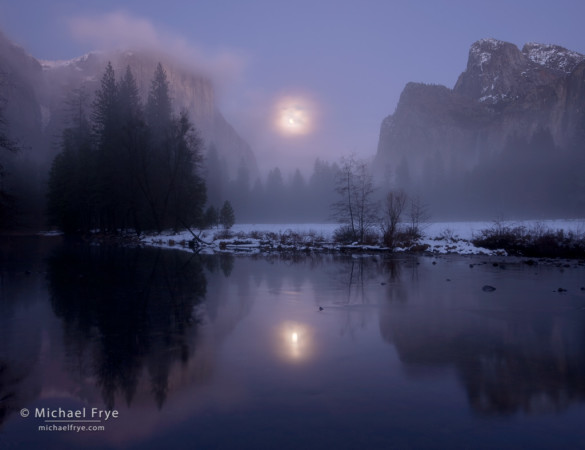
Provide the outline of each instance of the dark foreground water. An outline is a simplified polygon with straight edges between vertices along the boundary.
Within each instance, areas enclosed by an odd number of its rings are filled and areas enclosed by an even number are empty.
[[[0,249],[0,448],[17,449],[119,448],[256,449],[520,448],[585,448],[585,290],[585,266],[573,263],[566,267],[539,264],[534,266],[485,258],[451,257],[444,258],[308,256],[199,256],[184,252],[152,249],[128,249],[63,243],[60,238],[1,238]],[[492,293],[482,290],[484,284],[497,288]]]

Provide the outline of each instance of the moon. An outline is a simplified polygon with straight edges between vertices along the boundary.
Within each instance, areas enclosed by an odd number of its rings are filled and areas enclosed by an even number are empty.
[[[314,129],[315,115],[315,108],[313,102],[306,97],[300,96],[288,96],[280,98],[276,103],[275,112],[275,126],[280,133],[286,136],[297,136],[309,134]]]

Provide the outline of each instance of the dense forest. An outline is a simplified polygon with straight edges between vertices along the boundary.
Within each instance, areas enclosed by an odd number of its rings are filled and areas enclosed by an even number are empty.
[[[211,208],[218,213],[225,201],[229,201],[239,222],[321,222],[331,220],[330,205],[337,200],[335,186],[339,165],[316,159],[312,173],[306,177],[299,169],[286,172],[275,166],[264,178],[253,175],[243,160],[235,175],[212,141],[206,146],[186,112],[178,112],[170,94],[169,83],[165,69],[159,64],[153,76],[147,95],[142,99],[134,76],[129,66],[119,78],[109,63],[102,74],[100,86],[95,93],[83,87],[68,92],[66,102],[66,126],[52,140],[57,153],[46,176],[39,193],[35,193],[34,206],[28,192],[13,187],[25,182],[28,177],[17,167],[26,165],[27,148],[19,148],[18,142],[10,138],[11,122],[0,120],[1,154],[10,166],[0,172],[3,182],[1,186],[0,222],[3,229],[27,227],[31,210],[40,211],[36,227],[59,229],[69,233],[85,233],[91,230],[111,233],[120,230],[133,230],[137,233],[191,227],[206,227],[218,222],[203,213]]]
[[[307,176],[297,169],[285,171],[276,166],[263,177],[257,177],[243,159],[234,175],[229,163],[212,142],[205,143],[186,112],[179,112],[172,97],[167,73],[161,64],[156,67],[147,92],[142,97],[130,65],[122,75],[116,74],[112,64],[107,63],[96,93],[84,86],[67,92],[65,126],[54,139],[57,151],[42,187],[41,196],[47,201],[39,206],[45,216],[39,222],[42,229],[58,229],[71,234],[83,234],[93,231],[108,233],[132,230],[137,233],[172,229],[205,228],[220,224],[228,228],[235,221],[247,223],[274,223],[342,221],[339,213],[339,184],[343,177],[343,159],[333,163],[316,159],[311,173]],[[9,189],[2,190],[2,228],[20,229],[28,205],[27,192]],[[28,153],[10,138],[10,122],[2,121],[3,153]],[[23,183],[27,180],[12,165],[6,176],[14,182],[17,177]],[[374,203],[383,199],[382,189],[370,193]]]
[[[179,229],[200,224],[206,199],[206,190],[203,178],[199,175],[202,159],[202,143],[186,112],[176,116],[173,112],[166,73],[161,64],[156,68],[146,103],[142,104],[132,71],[128,67],[122,78],[117,82],[112,64],[108,64],[91,108],[87,104],[87,94],[81,90],[72,93],[70,103],[70,126],[63,131],[61,152],[56,156],[49,175],[47,208],[49,223],[68,233],[81,233],[96,229],[105,232],[133,229],[138,233],[147,230]]]

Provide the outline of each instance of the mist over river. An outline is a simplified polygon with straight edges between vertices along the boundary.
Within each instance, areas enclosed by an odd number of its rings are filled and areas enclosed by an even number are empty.
[[[493,256],[445,256],[306,254],[299,252],[245,256],[231,254],[201,255],[177,250],[90,245],[60,237],[11,237],[0,237],[0,448],[186,449],[305,448],[572,448],[585,446],[585,263],[578,261],[533,261]]]

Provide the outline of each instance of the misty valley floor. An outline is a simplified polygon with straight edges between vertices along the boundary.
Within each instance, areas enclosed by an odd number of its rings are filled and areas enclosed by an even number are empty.
[[[585,446],[582,428],[585,410],[585,268],[576,263],[565,267],[525,264],[488,256],[448,256],[377,255],[357,258],[340,254],[202,255],[176,250],[70,244],[60,237],[2,237],[0,256],[0,447],[59,449],[86,447],[99,449],[216,448],[544,448]],[[85,433],[38,431],[46,419],[33,416],[37,408],[118,410],[119,418],[101,422],[105,430]],[[34,413],[23,418],[23,407]]]

